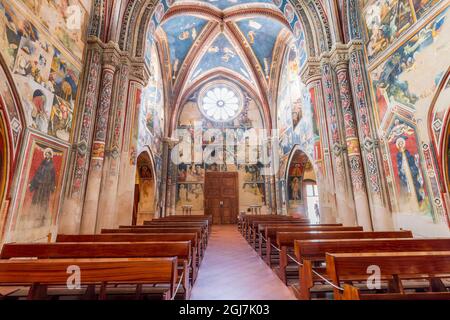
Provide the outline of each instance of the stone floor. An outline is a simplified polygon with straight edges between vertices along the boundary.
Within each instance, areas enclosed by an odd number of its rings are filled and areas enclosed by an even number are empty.
[[[193,288],[191,299],[196,300],[208,299],[215,300],[226,299],[243,300],[261,300],[265,299],[270,300],[279,300],[296,299],[291,290],[283,284],[267,265],[263,262],[238,231],[236,225],[214,225],[210,237],[209,242],[204,259],[200,267],[198,278]]]

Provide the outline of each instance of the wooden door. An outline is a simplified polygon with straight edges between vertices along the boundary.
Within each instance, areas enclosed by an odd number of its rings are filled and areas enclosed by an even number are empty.
[[[233,224],[237,222],[238,208],[238,172],[207,172],[205,176],[205,214],[211,214],[213,219],[213,224]]]

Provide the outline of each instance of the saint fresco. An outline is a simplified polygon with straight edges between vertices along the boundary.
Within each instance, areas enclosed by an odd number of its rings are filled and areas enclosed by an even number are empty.
[[[32,140],[31,147],[27,153],[28,162],[25,169],[23,183],[20,187],[19,197],[16,202],[18,213],[12,226],[14,233],[14,241],[43,241],[49,232],[52,232],[55,225],[58,212],[63,177],[65,168],[67,149],[55,144],[51,144],[36,139],[32,136]]]
[[[396,190],[398,194],[397,203],[401,212],[416,213],[430,213],[430,208],[426,191],[424,178],[421,166],[421,159],[418,151],[416,135],[413,128],[396,118],[388,136],[389,149],[391,156],[393,170],[393,174],[396,184]]]

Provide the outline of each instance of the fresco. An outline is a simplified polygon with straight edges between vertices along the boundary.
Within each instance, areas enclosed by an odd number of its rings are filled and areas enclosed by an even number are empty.
[[[417,19],[422,17],[432,6],[439,2],[438,0],[386,0],[382,1],[378,0],[369,0],[363,10],[363,16],[366,26],[368,40],[367,45],[368,59],[372,60],[376,57],[402,35]]]
[[[278,88],[277,113],[278,127],[281,136],[287,128],[291,127],[295,128],[302,118],[303,112],[302,89],[304,85],[301,81],[299,72],[300,72],[298,51],[296,46],[292,42],[287,51],[284,60],[283,68],[281,72]]]
[[[192,94],[183,107],[178,120],[178,129],[187,129],[193,138],[194,132],[194,126],[198,125],[203,134],[201,141],[201,148],[198,154],[200,162],[185,162],[178,165],[177,174],[177,210],[181,211],[182,205],[193,205],[192,211],[203,210],[204,195],[203,190],[205,176],[208,171],[223,171],[238,172],[238,180],[240,188],[239,205],[243,211],[250,205],[263,204],[265,200],[265,189],[264,180],[260,173],[261,164],[251,164],[247,161],[243,164],[237,164],[237,146],[230,146],[226,149],[227,163],[221,164],[214,161],[219,155],[212,153],[207,157],[208,161],[202,161],[202,154],[206,146],[213,144],[224,144],[226,140],[226,130],[231,133],[237,145],[245,143],[244,129],[256,128],[263,128],[263,123],[260,108],[247,92],[240,87],[245,98],[241,113],[236,118],[226,122],[214,122],[205,117],[200,111],[197,103],[198,93],[202,88]],[[214,136],[205,135],[206,129],[217,129]],[[223,78],[212,83],[225,81]]]
[[[85,37],[89,14],[88,9],[83,6],[83,2],[90,4],[90,1],[70,0],[49,1],[23,0],[19,1],[24,3],[39,20],[46,30],[53,36],[70,52],[81,61],[86,38]]]
[[[320,140],[314,112],[314,91],[310,92],[301,81],[300,75],[299,58],[299,49],[293,41],[289,46],[284,58],[278,87],[277,110],[277,125],[279,137],[279,158],[281,159],[289,154],[295,144],[298,144],[302,150],[312,157],[314,157],[314,144]]]
[[[179,16],[168,20],[162,24],[162,28],[166,34],[170,53],[170,61],[172,68],[172,76],[175,78],[193,43],[204,27],[207,23],[207,20],[189,15]]]
[[[143,89],[142,96],[139,119],[139,128],[138,143],[141,150],[145,145],[149,145],[154,154],[162,154],[162,139],[164,135],[164,100],[163,81],[161,75],[161,71],[156,47],[155,43],[148,49],[150,58],[150,77],[147,86]]]
[[[414,213],[431,214],[430,207],[424,182],[424,178],[421,166],[421,161],[418,150],[418,143],[414,128],[399,119],[395,119],[391,127],[387,138],[390,152],[392,167],[392,176],[395,182],[396,191],[397,197],[395,198],[398,205],[398,210],[402,212]]]
[[[72,117],[78,88],[79,72],[66,56],[52,44],[48,38],[35,27],[20,11],[4,2],[0,2],[0,50],[13,75],[16,84],[21,94],[27,125],[45,133],[69,142],[72,126]]]
[[[155,209],[155,183],[151,160],[150,159],[148,153],[143,152],[138,156],[136,169],[137,171],[136,182],[139,186],[139,199],[137,217],[137,225],[142,224],[144,220],[152,219]]]
[[[388,110],[397,105],[402,105],[414,109],[418,115],[425,117],[432,96],[450,63],[450,10],[447,9],[439,15],[398,49],[390,55],[388,59],[370,73],[373,84],[379,122],[382,121]]]
[[[178,172],[177,181],[182,182],[198,182],[203,183],[205,175],[205,171],[204,164],[202,163],[195,163],[187,164],[183,163],[178,166]]]
[[[209,4],[214,6],[221,10],[223,10],[239,5],[254,3],[273,4],[273,0],[193,0]],[[190,0],[174,0],[174,3],[182,3],[186,1],[188,1],[193,2]]]
[[[192,211],[204,210],[204,194],[203,183],[177,183],[176,204],[176,209],[181,210],[183,205],[192,205]]]
[[[18,197],[15,202],[17,207],[17,213],[12,224],[13,241],[41,241],[45,242],[47,234],[55,227],[58,211],[60,199],[60,194],[65,170],[67,153],[67,148],[32,135],[30,143],[30,147],[27,151],[25,158],[29,159],[25,165],[22,179],[18,189]]]
[[[273,19],[260,17],[255,17],[250,19],[245,19],[237,21],[236,23],[252,49],[260,64],[262,70],[266,77],[269,78],[272,61],[272,53],[277,39],[280,32],[284,27],[281,23]]]
[[[441,1],[439,0],[413,0],[413,4],[415,12],[417,19],[419,19],[429,11],[433,6],[439,2]]]
[[[212,69],[221,67],[223,68],[227,68],[241,75],[251,81],[250,73],[238,54],[238,53],[227,37],[221,32],[206,51],[191,75],[191,81],[196,78],[197,78],[202,74]]]
[[[390,185],[390,195],[394,213],[393,217],[396,227],[407,228],[424,236],[435,236],[448,231],[439,203],[440,199],[439,180],[443,179],[439,172],[429,148],[429,141],[439,141],[448,104],[442,105],[438,99],[434,110],[429,110],[440,87],[445,96],[446,89],[441,87],[450,63],[450,10],[448,6],[430,20],[414,22],[422,24],[415,33],[410,34],[400,46],[386,53],[386,58],[370,68],[369,73],[372,84],[376,120],[384,137],[383,147],[385,152],[384,169]],[[413,14],[423,17],[437,1],[411,1],[414,5]]]
[[[303,194],[304,190],[303,183],[304,180],[315,180],[315,176],[313,168],[311,163],[308,157],[305,153],[300,151],[296,151],[291,160],[288,171],[287,190],[288,197],[289,203],[289,208],[293,209],[297,209],[304,204],[304,198],[305,198]]]

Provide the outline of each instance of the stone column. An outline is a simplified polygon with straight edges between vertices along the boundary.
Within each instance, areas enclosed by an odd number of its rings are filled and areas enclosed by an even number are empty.
[[[87,42],[87,51],[85,61],[83,76],[78,89],[81,93],[79,98],[78,111],[74,120],[75,125],[74,140],[69,162],[70,163],[65,195],[63,207],[58,223],[58,233],[79,233],[81,225],[81,219],[87,174],[91,155],[92,138],[95,122],[97,104],[101,79],[103,44],[98,38],[90,36]]]
[[[102,174],[105,157],[105,146],[108,129],[109,117],[111,108],[113,88],[115,81],[115,75],[119,60],[119,50],[115,44],[111,43],[105,47],[103,54],[102,76],[99,99],[97,106],[97,111],[95,119],[95,123],[89,168],[89,173],[87,179],[87,184],[80,230],[81,233],[93,233],[96,231],[98,207],[99,203],[99,198],[102,182]]]
[[[355,205],[353,197],[353,193],[349,171],[346,150],[344,132],[342,122],[342,115],[337,97],[337,87],[332,66],[328,55],[321,56],[321,64],[322,84],[325,106],[326,122],[331,152],[330,153],[332,165],[332,179],[334,183],[334,191],[336,207],[336,211],[331,213],[330,217],[325,220],[321,217],[322,222],[340,222],[346,225],[354,225],[356,221]]]
[[[394,228],[393,220],[390,210],[388,198],[388,190],[386,182],[383,176],[383,164],[381,151],[379,147],[379,142],[377,132],[374,123],[372,101],[370,98],[369,82],[367,78],[364,59],[363,46],[361,40],[354,40],[347,45],[349,49],[349,72],[355,109],[359,132],[359,138],[362,144],[361,153],[364,164],[366,175],[367,186],[372,216],[373,226],[375,230],[385,230]]]
[[[345,140],[350,168],[350,173],[353,190],[354,201],[357,220],[357,224],[364,227],[364,230],[372,230],[373,228],[365,180],[365,176],[359,140],[357,123],[350,84],[348,59],[349,59],[348,49],[344,46],[337,44],[334,48],[331,55],[331,61],[336,73],[336,78],[339,91],[340,105],[342,111],[343,121],[343,127],[345,134]]]
[[[301,75],[303,83],[305,84],[309,94],[314,93],[315,95],[312,99],[313,117],[316,116],[312,120],[316,122],[320,141],[320,145],[315,144],[315,149],[314,164],[319,194],[319,204],[321,220],[328,223],[336,223],[336,214],[335,192],[331,159],[329,155],[329,148],[326,113],[324,107],[324,103],[322,79],[320,64],[318,59],[310,58],[304,68]]]
[[[176,177],[177,167],[175,163],[173,163],[171,155],[172,150],[179,142],[179,140],[175,138],[165,137],[163,140],[163,167],[161,187],[162,207],[164,210],[164,215],[175,215],[176,186]]]
[[[126,108],[124,116],[125,120],[123,132],[123,142],[120,157],[120,171],[118,179],[116,214],[116,225],[130,225],[132,221],[136,168],[138,145],[139,116],[142,92],[148,81],[149,76],[144,61],[133,61],[130,66],[127,96],[128,95]]]
[[[267,137],[263,137],[262,146],[262,150],[264,153],[264,163],[266,164],[264,168],[262,168],[262,173],[264,177],[267,189],[267,195],[266,202],[269,208],[268,214],[277,214],[277,198],[278,198],[276,194],[277,190],[276,185],[276,178],[275,176],[277,171],[276,162],[274,157],[277,156],[274,151],[273,144],[274,139],[270,135],[273,133],[266,130]]]
[[[123,55],[121,60],[120,65],[117,69],[117,80],[114,85],[112,93],[112,98],[106,143],[105,145],[104,160],[102,177],[97,214],[97,224],[96,229],[98,233],[103,228],[111,228],[116,227],[117,214],[116,210],[117,204],[117,197],[121,159],[120,154],[122,150],[123,132],[125,118],[125,114],[128,83],[128,78],[130,67],[128,56]]]

